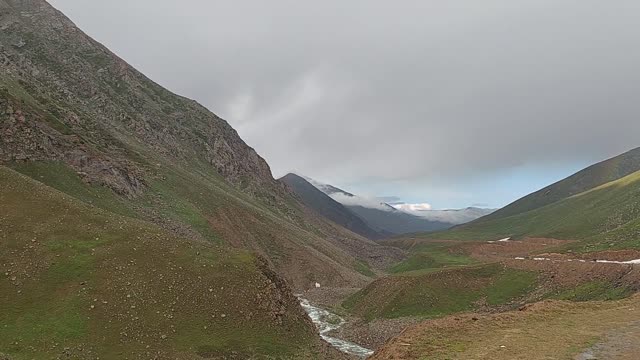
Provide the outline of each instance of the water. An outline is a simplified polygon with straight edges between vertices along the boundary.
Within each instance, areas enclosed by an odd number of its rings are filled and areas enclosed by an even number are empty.
[[[341,317],[326,310],[311,305],[307,299],[299,298],[301,305],[318,329],[321,337],[326,341],[339,350],[345,353],[357,356],[363,358],[363,359],[373,354],[373,351],[360,346],[351,342],[326,335],[330,331],[337,329],[342,326],[345,322]]]

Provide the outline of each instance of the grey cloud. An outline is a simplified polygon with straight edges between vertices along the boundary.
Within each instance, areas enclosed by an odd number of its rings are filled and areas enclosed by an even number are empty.
[[[402,202],[402,200],[400,197],[396,196],[384,196],[380,197],[376,197],[379,201],[387,203],[393,205],[393,204],[397,204]]]
[[[179,93],[196,99],[229,121],[250,145],[266,158],[277,176],[291,171],[334,182],[419,180],[446,182],[456,177],[486,174],[525,164],[535,166],[555,163],[597,160],[638,145],[640,102],[640,29],[640,2],[633,0],[606,2],[595,0],[503,0],[401,1],[339,1],[307,2],[297,1],[113,0],[106,2],[79,0],[56,0],[52,2],[91,34],[157,81]]]

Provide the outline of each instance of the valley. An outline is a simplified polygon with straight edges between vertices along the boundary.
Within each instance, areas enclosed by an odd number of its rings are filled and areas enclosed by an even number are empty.
[[[292,172],[277,179],[266,160],[226,121],[197,102],[167,90],[93,38],[45,0],[0,0],[0,359],[553,359],[637,359],[640,349],[640,147],[588,167],[496,210],[480,204],[446,210],[433,210],[428,203],[406,203],[395,197],[361,196]],[[314,98],[315,81],[309,80],[300,93]],[[383,162],[384,151],[371,150],[376,169]],[[287,156],[299,149],[292,145]]]

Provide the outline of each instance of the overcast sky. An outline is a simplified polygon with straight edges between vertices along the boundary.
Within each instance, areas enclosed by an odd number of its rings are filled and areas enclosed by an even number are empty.
[[[269,162],[276,177],[292,171],[366,195],[397,196],[408,202],[430,202],[437,208],[459,207],[477,204],[498,207],[591,163],[640,145],[640,0],[481,0],[360,1],[338,0],[313,1],[171,0],[50,0],[52,4],[67,14],[77,25],[153,79],[177,93],[194,98],[225,119]]]

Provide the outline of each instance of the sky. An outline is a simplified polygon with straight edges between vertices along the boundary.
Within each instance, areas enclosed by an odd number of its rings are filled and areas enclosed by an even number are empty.
[[[599,0],[403,0],[399,1],[345,0],[306,1],[294,0],[112,0],[108,1],[50,0],[82,29],[157,82],[175,92],[199,101],[237,129],[242,138],[268,161],[276,178],[292,171],[367,196],[384,196],[410,203],[428,203],[434,208],[454,208],[470,206],[499,207],[589,165],[640,145],[640,27],[640,2],[636,0],[603,1]]]

